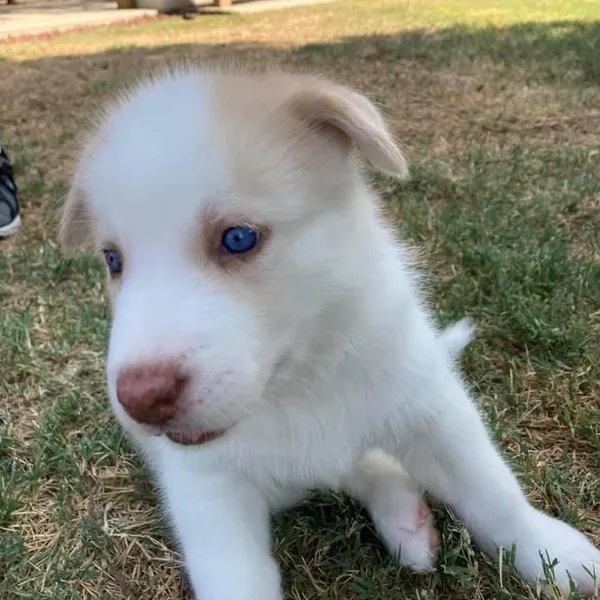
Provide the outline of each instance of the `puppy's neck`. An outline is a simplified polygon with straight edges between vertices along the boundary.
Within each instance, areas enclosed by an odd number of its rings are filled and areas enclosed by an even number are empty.
[[[414,294],[410,292],[415,283],[408,267],[404,248],[396,242],[392,233],[371,213],[361,225],[364,237],[350,259],[356,266],[332,302],[323,309],[307,331],[303,331],[291,350],[281,362],[266,390],[265,399],[277,400],[280,393],[289,397],[291,383],[301,397],[318,396],[333,383],[340,372],[350,372],[354,369],[375,373],[386,364],[395,362],[402,349],[402,332],[406,325],[406,315],[414,312]]]

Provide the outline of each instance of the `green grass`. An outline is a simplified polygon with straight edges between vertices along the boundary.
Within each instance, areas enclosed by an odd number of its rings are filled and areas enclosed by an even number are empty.
[[[479,324],[477,341],[467,350],[463,364],[494,434],[536,505],[582,528],[600,544],[600,153],[600,60],[600,6],[594,1],[419,0],[415,2],[348,0],[338,3],[245,17],[203,17],[191,22],[175,19],[72,33],[42,42],[1,44],[3,84],[0,88],[0,138],[13,155],[23,199],[23,234],[0,245],[0,599],[31,599],[144,598],[169,599],[186,594],[175,544],[160,516],[153,486],[112,420],[106,399],[103,368],[109,321],[101,268],[89,259],[63,257],[55,242],[56,209],[66,188],[78,137],[94,110],[135,73],[174,60],[225,57],[318,70],[360,88],[385,107],[412,161],[412,180],[399,185],[372,173],[373,183],[405,237],[421,251],[430,297],[443,323],[468,314]],[[537,597],[510,569],[474,550],[463,525],[442,507],[434,507],[443,547],[437,571],[420,577],[392,565],[363,510],[345,496],[324,494],[274,520],[275,549],[283,567],[287,597],[295,599],[527,599]]]

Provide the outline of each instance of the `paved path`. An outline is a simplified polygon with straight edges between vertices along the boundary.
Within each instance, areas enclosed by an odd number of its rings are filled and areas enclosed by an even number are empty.
[[[153,10],[117,10],[117,3],[112,1],[60,0],[25,0],[19,5],[0,5],[0,40],[20,36],[59,32],[89,26],[94,26],[125,22],[135,20],[145,16],[155,17],[158,13]]]
[[[149,9],[117,10],[117,2],[106,0],[22,0],[18,5],[6,5],[4,0],[0,0],[0,41],[5,41],[12,37],[16,37],[65,31],[82,27],[104,25],[132,21],[145,17],[155,17],[158,11]],[[226,12],[247,13],[336,1],[337,0],[254,0],[236,3],[222,11]],[[220,9],[213,8],[211,0],[194,0],[200,12],[213,12]]]
[[[210,1],[198,0],[193,0],[198,7],[200,12],[221,12],[244,13],[250,13],[312,5],[329,3],[340,0],[250,0],[239,2],[234,1],[232,5],[225,9],[215,9]]]

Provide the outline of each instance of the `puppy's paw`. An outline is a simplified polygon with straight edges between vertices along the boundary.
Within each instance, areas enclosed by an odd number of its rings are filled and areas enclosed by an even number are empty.
[[[396,556],[400,564],[418,572],[431,571],[435,565],[439,549],[439,536],[433,525],[432,515],[422,498],[409,498],[403,493],[404,498],[399,498],[395,504],[380,511],[373,511],[372,517],[375,525],[389,552]]]
[[[579,589],[580,593],[586,596],[593,596],[600,587],[600,552],[584,535],[567,524],[538,511],[532,511],[525,524],[526,535],[520,535],[516,547],[516,567],[528,581],[542,581],[546,585],[558,587],[562,592],[568,592],[573,582]]]

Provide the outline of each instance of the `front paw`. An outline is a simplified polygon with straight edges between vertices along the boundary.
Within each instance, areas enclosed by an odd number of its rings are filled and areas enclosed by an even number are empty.
[[[525,522],[516,542],[516,565],[523,577],[532,582],[540,581],[548,585],[554,584],[564,592],[569,592],[572,583],[578,587],[580,592],[586,596],[593,596],[600,586],[600,551],[581,533],[565,523],[533,509]]]
[[[416,572],[428,572],[434,569],[439,549],[439,536],[433,524],[432,515],[424,501],[417,497],[417,502],[400,502],[386,511],[373,511],[373,521],[388,550],[396,557],[400,564],[407,567]]]

